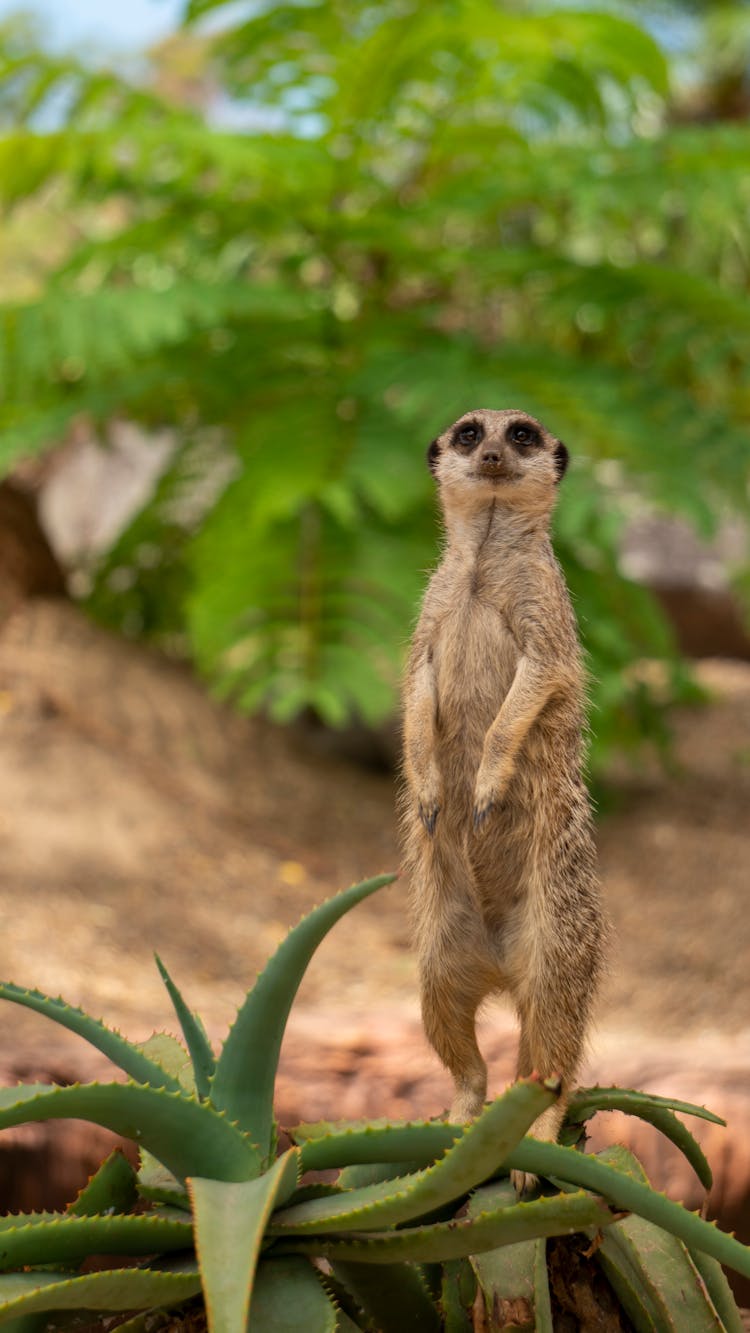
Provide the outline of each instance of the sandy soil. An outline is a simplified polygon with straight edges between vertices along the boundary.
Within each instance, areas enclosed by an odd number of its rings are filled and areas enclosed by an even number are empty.
[[[64,603],[30,601],[0,627],[0,888],[4,925],[0,949],[0,975],[65,996],[137,1037],[170,1021],[170,1009],[151,957],[156,948],[213,1032],[221,1033],[265,958],[300,914],[337,888],[398,865],[392,778],[328,753],[312,737],[239,719],[211,703],[186,675],[148,654],[109,638]],[[635,1032],[647,1039],[716,1031],[739,1034],[750,1027],[750,918],[745,905],[750,827],[750,667],[710,661],[698,669],[713,701],[676,719],[676,772],[621,776],[617,783],[618,808],[598,828],[605,893],[616,928],[616,948],[599,1024],[603,1032]],[[415,1010],[414,964],[409,952],[404,882],[397,882],[343,920],[319,951],[299,994],[299,1017],[324,1008],[327,1023],[401,1012],[410,1020]],[[7,1005],[0,1033],[0,1062],[20,1047],[34,1053],[47,1049],[53,1034],[44,1020]]]

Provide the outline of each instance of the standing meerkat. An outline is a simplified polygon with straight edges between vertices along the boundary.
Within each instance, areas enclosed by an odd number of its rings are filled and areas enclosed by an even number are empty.
[[[550,543],[549,526],[557,488],[568,462],[567,449],[536,420],[520,410],[468,412],[429,446],[428,464],[437,482],[448,544],[430,582],[412,644],[404,696],[404,825],[406,860],[411,876],[423,1019],[427,1037],[455,1080],[450,1119],[462,1123],[479,1113],[486,1096],[487,1070],[475,1037],[476,1010],[489,994],[509,993],[521,1020],[517,1076],[560,1074],[563,1093],[558,1103],[541,1115],[530,1132],[537,1138],[556,1139],[580,1058],[602,959],[604,930],[596,871],[589,798],[581,776],[584,691],[583,665],[570,597]],[[520,1190],[531,1183],[522,1173],[514,1177]]]

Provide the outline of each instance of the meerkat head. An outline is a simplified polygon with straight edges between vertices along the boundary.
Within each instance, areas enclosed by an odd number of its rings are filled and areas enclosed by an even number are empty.
[[[480,409],[466,413],[429,445],[428,464],[439,485],[443,504],[467,510],[483,507],[493,501],[531,513],[544,513],[553,506],[557,485],[566,470],[569,455],[565,445],[549,433],[540,422],[523,411]]]

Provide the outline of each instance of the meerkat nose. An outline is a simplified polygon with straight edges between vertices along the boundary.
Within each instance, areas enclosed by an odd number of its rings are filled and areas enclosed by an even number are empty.
[[[482,459],[483,463],[498,463],[500,460],[498,451],[488,451],[490,450],[484,452]]]

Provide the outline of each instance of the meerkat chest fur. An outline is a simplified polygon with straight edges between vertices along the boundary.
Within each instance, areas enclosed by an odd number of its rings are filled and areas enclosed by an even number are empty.
[[[513,631],[513,594],[517,594],[524,575],[522,555],[503,541],[502,518],[493,504],[479,534],[462,534],[462,540],[449,545],[426,600],[426,633],[434,665],[438,735],[441,748],[454,747],[467,763],[478,757],[487,730],[507,694],[515,674],[522,649]]]
[[[426,597],[422,631],[434,674],[436,760],[442,774],[447,803],[460,821],[465,819],[491,730],[524,667],[528,673],[526,709],[539,705],[516,751],[513,775],[503,792],[506,817],[494,820],[497,829],[507,831],[509,808],[517,805],[516,816],[527,821],[536,815],[530,796],[538,797],[577,775],[581,727],[582,670],[574,622],[568,596],[545,529],[521,523],[501,505],[492,502],[470,532],[467,524],[451,534],[445,555]],[[511,749],[517,738],[511,730],[505,740]],[[447,832],[454,820],[448,815],[443,826]],[[547,697],[534,699],[535,689]]]

